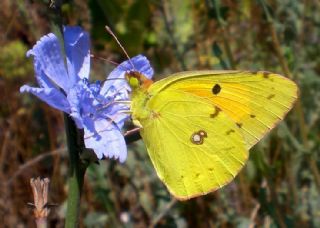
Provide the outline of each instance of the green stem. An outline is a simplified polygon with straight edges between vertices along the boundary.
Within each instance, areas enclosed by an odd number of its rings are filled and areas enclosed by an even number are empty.
[[[163,17],[165,25],[165,27],[168,33],[169,37],[171,41],[171,45],[173,46],[173,50],[176,57],[180,64],[181,69],[184,71],[188,70],[187,69],[187,67],[184,61],[183,55],[182,55],[178,49],[178,44],[174,35],[173,26],[173,21],[169,21],[167,9],[166,11],[166,1],[162,0],[161,1],[160,10],[161,10]]]
[[[83,147],[82,142],[78,140],[81,135],[75,125],[74,121],[66,114],[64,115],[65,123],[65,127],[66,131],[70,163],[69,166],[69,173],[68,182],[69,188],[67,206],[67,212],[66,216],[65,227],[70,228],[77,227],[79,226],[80,202],[85,173],[88,164],[84,162],[80,159],[80,154]]]
[[[66,114],[64,114],[64,118],[67,141],[69,157],[69,167],[68,184],[69,188],[67,204],[67,211],[66,216],[65,227],[70,228],[79,227],[80,203],[81,199],[81,195],[83,186],[85,173],[89,163],[80,158],[80,155],[85,147],[84,146],[83,137],[83,133],[78,130],[73,120]],[[50,6],[51,10],[51,14],[50,14],[52,23],[51,27],[53,32],[58,36],[62,47],[64,47],[63,33],[63,22],[61,7],[64,0],[56,0],[51,2]],[[64,53],[64,48],[63,48],[62,52]]]
[[[221,7],[220,0],[213,0],[212,2],[215,8],[215,10],[217,17],[217,21],[221,30],[221,36],[223,41],[223,45],[227,56],[228,62],[229,60],[229,65],[228,69],[234,69],[236,68],[236,64],[234,59],[233,56],[229,40],[227,39],[229,36],[228,28],[227,27],[227,23],[223,18],[220,11],[221,9]]]

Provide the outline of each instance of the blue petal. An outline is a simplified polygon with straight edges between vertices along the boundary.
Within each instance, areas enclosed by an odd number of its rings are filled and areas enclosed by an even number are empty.
[[[110,96],[112,96],[109,94],[115,94],[119,91],[124,90],[131,91],[131,89],[127,82],[127,81],[125,78],[125,72],[127,71],[123,71],[117,68],[111,72],[107,79],[104,83],[102,87],[101,86],[100,94],[105,97]],[[116,79],[114,80],[109,80],[111,79]]]
[[[38,84],[41,88],[52,88],[59,89],[59,87],[50,80],[45,73],[43,67],[40,63],[39,61],[34,61],[34,69],[36,77]]]
[[[112,120],[117,126],[119,129],[123,129],[122,128],[126,120],[128,120],[130,116],[129,114],[119,113],[113,117]]]
[[[130,71],[137,71],[144,75],[149,79],[151,79],[154,73],[153,69],[151,66],[149,61],[145,56],[141,55],[137,55],[129,60],[123,62],[119,65],[109,74],[108,79],[118,78],[120,77],[124,77],[123,73]]]
[[[135,68],[135,70],[141,73],[149,79],[151,79],[153,77],[154,71],[150,64],[149,60],[144,56],[142,55],[138,55],[132,58],[131,57],[131,62],[132,62]],[[129,62],[127,61],[126,61],[127,63]]]
[[[81,82],[69,90],[69,92],[67,95],[67,99],[70,105],[70,115],[74,120],[76,124],[79,129],[83,129],[84,128],[83,124],[83,120],[81,111],[82,103],[82,97],[86,91],[85,84],[80,81],[78,82]]]
[[[126,80],[124,79],[122,80],[117,80],[105,81],[100,91],[100,95],[106,99],[113,100],[116,95],[124,93],[124,91],[129,91],[131,90]],[[128,100],[128,96],[127,99],[125,100]]]
[[[124,122],[131,116],[128,114],[122,112],[125,111],[129,112],[130,109],[128,105],[127,104],[123,104],[117,103],[104,110],[101,110],[99,114],[98,113],[98,117],[106,119],[108,119],[118,126],[119,129],[123,128]]]
[[[39,88],[31,87],[27,85],[25,85],[20,88],[20,93],[28,92],[33,94],[51,106],[57,109],[67,113],[70,111],[69,104],[64,95],[59,90],[50,88]]]
[[[102,119],[94,122],[95,128],[98,133],[94,135],[85,126],[84,130],[85,136],[85,140],[84,138],[86,148],[90,148],[93,149],[99,160],[104,156],[108,158],[118,159],[121,163],[125,161],[127,156],[127,149],[125,141],[123,135],[115,125],[107,120]]]
[[[27,52],[27,56],[34,55],[34,63],[37,68],[42,70],[45,75],[54,83],[65,91],[68,91],[70,84],[70,80],[68,77],[64,63],[64,60],[62,56],[60,44],[58,38],[52,33],[42,37],[36,44],[32,49]]]
[[[71,77],[70,79],[72,80],[71,84],[73,84],[80,80],[80,79],[89,78],[90,64],[90,46],[89,35],[80,27],[76,26],[72,27],[67,25],[64,29],[64,37],[65,47],[67,59],[68,72]]]
[[[123,127],[124,121],[129,118],[129,114],[123,113],[123,111],[127,111],[127,113],[130,109],[129,104],[125,102],[129,101],[129,96],[128,91],[123,89],[119,91],[115,90],[114,86],[111,86],[104,96],[99,96],[100,101],[102,105],[99,107],[99,111],[96,113],[98,117],[111,120],[112,121],[117,125],[120,130]]]

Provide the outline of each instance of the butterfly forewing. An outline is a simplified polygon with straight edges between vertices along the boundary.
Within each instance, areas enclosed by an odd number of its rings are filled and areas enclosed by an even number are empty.
[[[298,89],[295,83],[283,76],[267,72],[250,72],[228,71],[224,72],[207,71],[201,74],[197,71],[193,72],[187,72],[183,74],[174,75],[163,80],[157,85],[151,88],[151,93],[160,93],[167,90],[180,91],[186,92],[193,96],[208,100],[212,104],[217,107],[235,122],[244,136],[248,149],[258,142],[261,138],[279,122],[291,108],[294,102],[297,98]],[[213,109],[213,113],[216,111]]]

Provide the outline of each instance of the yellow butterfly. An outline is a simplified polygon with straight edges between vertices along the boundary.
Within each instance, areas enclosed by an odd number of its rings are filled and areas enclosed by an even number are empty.
[[[280,75],[267,72],[229,71],[191,71],[174,74],[154,83],[139,73],[131,72],[126,75],[133,90],[132,95],[131,111],[133,120],[142,127],[140,133],[146,145],[149,155],[159,177],[175,197],[181,200],[185,200],[217,190],[233,180],[247,161],[249,149],[254,145],[281,120],[292,107],[298,96],[298,88],[294,82]]]

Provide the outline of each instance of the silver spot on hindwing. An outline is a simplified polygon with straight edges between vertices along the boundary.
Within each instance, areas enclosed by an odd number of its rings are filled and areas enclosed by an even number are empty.
[[[203,144],[204,140],[204,138],[208,137],[207,136],[207,134],[204,130],[200,130],[198,131],[197,131],[192,134],[190,139],[193,144],[199,145]]]

